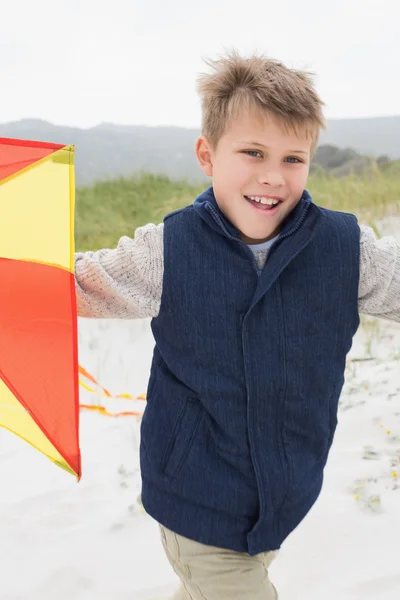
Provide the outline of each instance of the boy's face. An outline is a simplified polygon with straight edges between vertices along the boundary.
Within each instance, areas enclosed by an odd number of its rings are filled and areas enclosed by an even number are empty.
[[[216,148],[212,148],[207,139],[201,136],[197,141],[196,150],[198,160],[203,171],[213,178],[213,188],[217,203],[228,219],[240,232],[242,240],[249,244],[260,243],[278,235],[283,221],[299,201],[306,186],[311,155],[311,140],[304,137],[298,137],[295,133],[287,132],[272,118],[260,118],[244,114],[229,126],[219,141]]]

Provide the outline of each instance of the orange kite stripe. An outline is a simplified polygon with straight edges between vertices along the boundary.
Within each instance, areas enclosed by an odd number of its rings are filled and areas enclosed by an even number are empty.
[[[55,144],[36,142],[30,142],[28,146],[25,141],[5,138],[0,138],[0,181],[31,165],[39,160],[48,156],[54,152],[63,148],[64,146]]]
[[[0,424],[22,438],[43,453],[55,463],[80,479],[81,475],[81,457],[79,445],[79,392],[78,369],[77,318],[73,265],[74,245],[74,148],[70,146],[0,138],[0,351]]]

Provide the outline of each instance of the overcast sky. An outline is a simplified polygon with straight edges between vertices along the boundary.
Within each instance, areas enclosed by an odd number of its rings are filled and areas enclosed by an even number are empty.
[[[400,114],[400,0],[307,0],[123,0],[4,0],[1,4],[0,35],[0,123],[27,117],[40,118],[59,124],[88,127],[105,121],[126,124],[200,126],[199,101],[195,90],[197,73],[205,68],[201,57],[215,57],[231,47],[245,53],[261,51],[292,66],[316,72],[316,86],[327,105],[325,112],[328,118],[375,116]]]

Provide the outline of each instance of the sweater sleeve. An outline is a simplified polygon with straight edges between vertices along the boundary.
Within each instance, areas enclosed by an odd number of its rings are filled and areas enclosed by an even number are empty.
[[[115,249],[104,249],[96,251],[79,252],[75,253],[75,279],[78,316],[85,317],[134,319],[158,316],[161,301],[163,274],[163,224],[149,224],[137,229],[133,238],[121,237]]]
[[[362,226],[360,244],[360,271],[359,294],[359,312],[364,314],[400,322],[400,243],[393,237],[383,237],[378,239],[371,227]]]

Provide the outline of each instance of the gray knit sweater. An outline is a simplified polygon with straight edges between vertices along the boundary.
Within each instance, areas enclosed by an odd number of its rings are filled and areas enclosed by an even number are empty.
[[[134,238],[122,237],[115,249],[103,249],[95,252],[75,253],[75,273],[78,309],[78,315],[84,317],[137,319],[157,316],[160,308],[163,282],[163,224],[149,224],[136,230]],[[400,322],[400,243],[393,237],[385,237],[378,239],[371,227],[361,226],[360,259],[359,312],[365,314]],[[264,265],[269,250],[264,250],[256,254],[256,259],[260,267]]]

